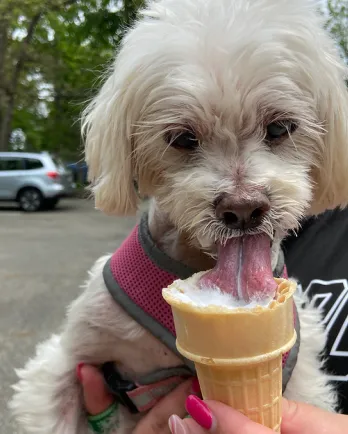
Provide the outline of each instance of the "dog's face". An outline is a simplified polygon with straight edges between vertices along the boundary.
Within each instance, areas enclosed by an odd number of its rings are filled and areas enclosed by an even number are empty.
[[[163,0],[150,5],[144,17],[126,37],[113,69],[98,95],[87,110],[84,122],[86,137],[86,155],[95,189],[97,206],[107,212],[124,213],[133,212],[136,207],[136,195],[132,181],[137,180],[141,193],[155,197],[159,206],[178,229],[185,232],[202,247],[209,249],[214,242],[245,233],[264,232],[281,237],[289,230],[296,229],[302,216],[348,203],[348,99],[344,81],[344,70],[334,50],[333,43],[321,29],[321,23],[308,0],[255,0],[251,2],[240,0],[217,2],[213,0]]]

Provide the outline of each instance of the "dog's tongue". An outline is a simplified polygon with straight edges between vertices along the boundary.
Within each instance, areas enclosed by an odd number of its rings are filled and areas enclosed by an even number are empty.
[[[215,268],[203,275],[199,283],[199,287],[217,287],[224,292],[231,293],[237,300],[243,300],[247,303],[253,300],[260,300],[275,295],[277,285],[273,277],[271,262],[270,238],[264,234],[259,235],[246,235],[242,237],[229,239],[227,243],[218,247],[218,258]]]

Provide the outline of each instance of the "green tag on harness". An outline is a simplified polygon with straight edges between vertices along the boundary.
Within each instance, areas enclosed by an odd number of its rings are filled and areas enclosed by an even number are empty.
[[[118,403],[115,402],[106,410],[102,413],[88,417],[88,423],[93,432],[97,434],[108,434],[114,430],[119,427],[118,408]]]

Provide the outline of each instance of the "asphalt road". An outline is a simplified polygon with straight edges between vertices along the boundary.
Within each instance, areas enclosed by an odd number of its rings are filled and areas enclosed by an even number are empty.
[[[36,344],[58,329],[63,319],[66,307],[80,292],[80,286],[87,277],[87,271],[100,255],[114,251],[122,241],[135,223],[135,218],[108,217],[95,210],[91,201],[79,199],[69,199],[61,202],[55,211],[27,214],[20,212],[16,208],[0,206],[0,434],[13,434],[18,433],[7,409],[7,403],[12,393],[9,386],[15,381],[14,368],[23,366],[26,360],[33,354]]]

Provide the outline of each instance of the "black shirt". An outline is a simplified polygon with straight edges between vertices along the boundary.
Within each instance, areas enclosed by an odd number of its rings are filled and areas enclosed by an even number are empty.
[[[323,214],[318,217],[308,219],[303,225],[297,237],[289,237],[283,244],[289,276],[297,278],[301,284],[302,288],[316,304],[322,308],[324,313],[323,323],[328,333],[328,340],[324,357],[328,359],[327,368],[339,391],[341,410],[348,415],[348,282],[348,210],[335,210]]]

